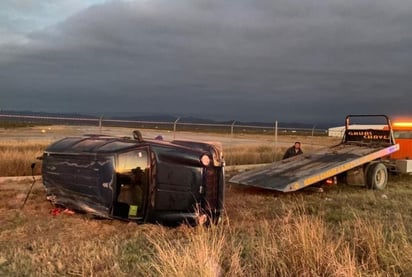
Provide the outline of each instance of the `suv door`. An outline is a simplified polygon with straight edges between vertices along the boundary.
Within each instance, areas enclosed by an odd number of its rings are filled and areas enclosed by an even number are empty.
[[[149,171],[150,167],[148,151],[148,147],[141,147],[143,148],[134,149],[130,151],[118,154],[115,168],[116,176],[116,190],[114,204],[113,216],[128,219],[143,219],[145,213],[147,202],[147,195],[149,184]]]

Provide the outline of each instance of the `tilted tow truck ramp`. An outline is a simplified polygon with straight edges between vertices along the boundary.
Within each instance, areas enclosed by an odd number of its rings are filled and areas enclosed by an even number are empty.
[[[312,153],[299,155],[285,160],[279,161],[263,167],[238,174],[231,178],[230,182],[244,185],[285,192],[295,191],[309,186],[357,167],[368,164],[399,150],[399,145],[395,143],[393,137],[389,119],[385,116],[389,126],[388,130],[376,130],[372,129],[362,130],[351,130],[349,126],[349,118],[355,116],[347,116],[346,121],[346,128],[344,137],[341,143],[337,145],[318,150]]]
[[[325,148],[310,154],[304,154],[285,160],[276,162],[264,167],[239,174],[231,178],[229,182],[239,184],[252,186],[285,192],[289,192],[298,190],[329,178],[371,161],[390,154],[398,150],[398,144],[383,148],[366,147],[358,145],[341,145]]]

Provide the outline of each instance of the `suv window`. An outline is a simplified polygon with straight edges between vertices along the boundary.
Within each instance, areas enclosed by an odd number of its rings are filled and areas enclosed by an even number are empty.
[[[142,217],[144,213],[144,208],[146,200],[145,198],[148,188],[149,177],[148,150],[145,148],[119,154],[116,166],[116,201],[114,211],[114,215],[126,218],[131,218]]]
[[[119,173],[128,173],[135,169],[139,168],[144,171],[148,166],[148,157],[146,149],[141,149],[143,150],[135,150],[128,152],[120,154],[119,154],[118,158],[118,162],[116,166],[116,172]]]

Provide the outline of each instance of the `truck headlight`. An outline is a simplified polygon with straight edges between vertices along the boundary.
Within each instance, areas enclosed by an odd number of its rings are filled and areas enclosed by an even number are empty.
[[[211,161],[209,156],[205,154],[201,156],[200,161],[202,165],[207,167],[208,166],[209,166]]]

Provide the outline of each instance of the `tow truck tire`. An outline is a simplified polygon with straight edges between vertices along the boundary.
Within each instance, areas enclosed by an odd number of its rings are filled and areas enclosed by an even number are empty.
[[[381,163],[375,163],[370,165],[367,169],[366,176],[366,184],[369,189],[371,189],[382,190],[386,188],[388,179],[388,173],[387,169],[385,165]]]

